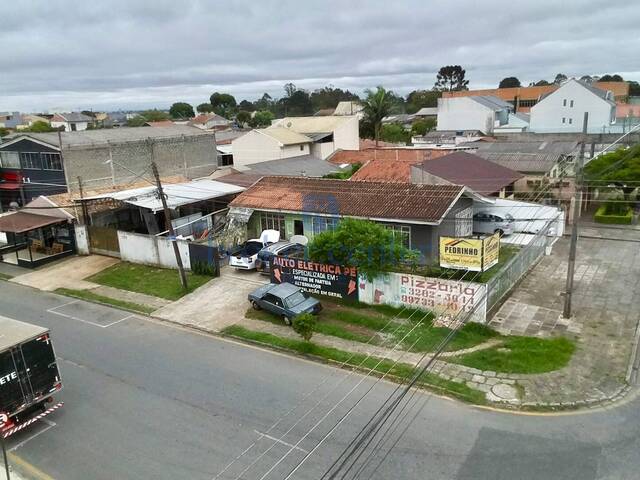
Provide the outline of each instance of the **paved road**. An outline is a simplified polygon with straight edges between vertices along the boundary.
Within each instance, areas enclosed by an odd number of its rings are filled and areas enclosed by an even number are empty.
[[[0,281],[0,314],[51,327],[66,387],[60,396],[66,403],[64,409],[10,441],[15,454],[57,479],[210,479],[263,433],[284,413],[302,401],[304,406],[268,433],[279,438],[312,405],[347,372],[165,326],[111,309],[81,302],[65,305],[70,299]],[[532,479],[638,479],[640,418],[636,401],[614,409],[578,415],[548,417],[512,415],[485,411],[440,398],[421,394],[414,398],[428,403],[374,479]],[[381,382],[353,414],[292,478],[316,480],[394,386]],[[340,406],[266,478],[279,480],[310,450],[359,396]],[[283,439],[292,445],[363,377],[350,375],[333,395]],[[291,448],[280,442],[241,478],[258,479]],[[220,478],[231,479],[262,452],[274,443],[266,437]],[[305,396],[325,380],[320,393]],[[362,392],[372,384],[365,381],[355,392]]]

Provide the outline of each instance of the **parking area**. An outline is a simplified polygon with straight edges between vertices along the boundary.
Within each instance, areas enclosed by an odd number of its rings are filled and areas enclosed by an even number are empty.
[[[105,306],[89,303],[79,300],[73,300],[53,308],[47,310],[47,312],[56,315],[101,328],[107,328],[136,316],[135,314],[131,314]]]
[[[156,311],[153,315],[179,324],[198,328],[209,331],[219,331],[228,326],[239,322],[244,319],[244,314],[248,306],[247,295],[259,286],[269,281],[269,277],[253,271],[240,271],[225,265],[221,270],[221,276],[209,282],[190,294]]]

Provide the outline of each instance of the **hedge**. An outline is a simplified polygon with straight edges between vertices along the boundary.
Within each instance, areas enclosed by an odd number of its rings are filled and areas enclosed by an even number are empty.
[[[605,204],[604,206],[599,207],[595,215],[595,222],[599,223],[610,224],[631,224],[633,219],[633,212],[630,208],[625,215],[615,215],[605,214],[606,208]]]

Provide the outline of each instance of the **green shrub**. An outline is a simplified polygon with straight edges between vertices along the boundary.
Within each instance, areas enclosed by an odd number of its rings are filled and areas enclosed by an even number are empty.
[[[632,208],[626,207],[626,213],[618,211],[614,211],[609,207],[608,209],[608,204],[605,204],[597,209],[594,219],[596,223],[612,224],[631,224],[633,219],[633,213]]]
[[[210,276],[216,276],[216,270],[215,265],[207,262],[201,261],[196,261],[191,263],[191,269],[194,274]]]
[[[313,333],[315,329],[317,320],[315,316],[309,313],[303,313],[293,318],[292,326],[295,332],[299,334],[304,340],[309,341],[312,337]]]

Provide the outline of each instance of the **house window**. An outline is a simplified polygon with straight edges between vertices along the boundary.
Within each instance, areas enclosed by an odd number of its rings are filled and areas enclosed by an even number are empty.
[[[59,153],[41,153],[42,164],[42,168],[46,170],[51,170],[62,171],[63,169],[62,165],[62,161]]]
[[[571,100],[570,103],[570,107],[574,107],[574,100]]]
[[[569,119],[568,123],[571,124],[572,124],[572,118],[569,118]]]
[[[70,126],[71,131],[76,131],[77,129],[76,125],[75,123],[71,123]]]
[[[566,123],[566,119],[564,116],[562,119],[562,123],[565,124]]]
[[[300,145],[300,151],[304,151],[304,145]]]
[[[20,169],[20,158],[18,152],[8,152],[4,151],[0,153],[0,167],[16,169]]]
[[[20,152],[20,158],[21,164],[23,169],[42,169],[40,158],[40,154],[36,152]]]
[[[411,227],[406,225],[385,225],[386,228],[392,232],[394,241],[400,243],[407,248],[411,248]]]
[[[567,99],[564,99],[563,102],[563,106],[565,106],[566,108],[567,104]]]
[[[281,239],[286,236],[285,220],[284,215],[275,213],[263,212],[260,217],[261,221],[261,230],[276,230],[280,232]]]
[[[325,217],[313,216],[312,219],[312,230],[314,235],[330,230],[334,230],[337,226],[339,222],[339,217]]]

